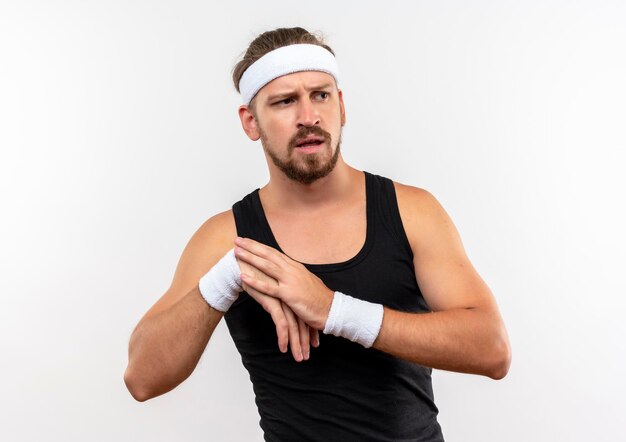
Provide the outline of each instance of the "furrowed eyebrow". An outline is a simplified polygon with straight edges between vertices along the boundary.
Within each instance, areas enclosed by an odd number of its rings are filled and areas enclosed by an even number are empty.
[[[311,88],[306,89],[310,91],[315,90],[320,90],[330,88],[334,85],[331,83],[326,83],[321,85],[312,87],[313,88]]]

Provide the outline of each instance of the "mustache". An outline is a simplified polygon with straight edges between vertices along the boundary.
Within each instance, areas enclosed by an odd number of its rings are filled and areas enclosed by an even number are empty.
[[[317,126],[302,126],[290,140],[288,146],[290,151],[296,148],[297,144],[305,138],[311,135],[322,137],[326,141],[327,146],[331,146],[331,137],[330,133],[321,128]]]

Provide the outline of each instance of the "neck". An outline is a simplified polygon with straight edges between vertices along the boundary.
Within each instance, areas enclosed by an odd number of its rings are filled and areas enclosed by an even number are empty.
[[[331,207],[341,203],[355,194],[362,185],[363,173],[346,164],[340,157],[331,173],[309,184],[304,184],[294,181],[287,177],[279,170],[270,168],[270,182],[260,189],[259,193],[265,205],[284,211],[291,211],[303,212]]]

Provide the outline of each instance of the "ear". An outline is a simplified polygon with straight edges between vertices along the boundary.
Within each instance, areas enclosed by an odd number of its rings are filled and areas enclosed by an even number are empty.
[[[257,125],[256,120],[250,109],[245,105],[241,105],[238,110],[238,112],[242,127],[247,136],[253,141],[256,141],[261,137]]]
[[[338,95],[340,104],[341,122],[341,126],[343,127],[346,123],[346,119],[345,108],[343,100],[343,95],[342,90],[338,90]]]

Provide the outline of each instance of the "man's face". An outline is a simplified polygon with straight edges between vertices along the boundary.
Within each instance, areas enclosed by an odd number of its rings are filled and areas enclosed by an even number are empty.
[[[328,74],[316,71],[307,71],[282,76],[270,82],[259,91],[254,100],[254,125],[265,152],[275,166],[291,179],[304,184],[309,184],[329,174],[336,164],[340,154],[341,130],[345,120],[344,108],[341,93],[337,88],[333,77]]]

